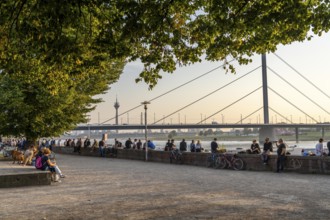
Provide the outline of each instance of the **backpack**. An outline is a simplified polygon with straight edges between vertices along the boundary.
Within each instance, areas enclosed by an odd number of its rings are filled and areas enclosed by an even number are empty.
[[[42,169],[43,167],[42,161],[42,157],[41,156],[37,156],[35,161],[35,165],[36,169]]]

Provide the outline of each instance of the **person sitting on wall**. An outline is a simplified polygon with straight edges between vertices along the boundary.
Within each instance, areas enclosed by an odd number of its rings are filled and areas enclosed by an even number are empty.
[[[261,156],[264,164],[267,165],[269,158],[269,154],[270,156],[271,152],[273,152],[273,146],[271,141],[270,143],[268,136],[265,140],[263,151],[262,155]]]
[[[171,151],[177,146],[174,144],[174,139],[171,139],[171,140],[168,147],[169,147],[168,150]]]
[[[140,150],[142,147],[142,143],[140,139],[139,139],[136,145],[137,145],[137,150]]]
[[[202,146],[200,140],[197,140],[197,142],[195,146],[195,151],[197,152],[201,152],[202,150]]]
[[[190,152],[196,152],[196,147],[195,140],[192,140],[190,144]]]
[[[169,151],[170,145],[171,143],[169,138],[165,146],[164,151]]]
[[[320,138],[319,141],[318,145],[317,143],[315,147],[315,152],[316,156],[322,156],[324,151],[323,148],[323,140],[324,142],[323,138]]]
[[[183,139],[181,143],[180,141],[180,151],[185,152],[183,151],[187,151],[187,142],[186,144],[185,139]]]
[[[251,145],[250,149],[247,150],[247,153],[252,154],[260,154],[261,150],[259,145],[255,139],[254,139]]]
[[[128,140],[126,140],[125,144],[125,148],[123,149],[131,149],[132,143],[131,138],[128,138]]]
[[[152,141],[148,140],[148,148],[154,150],[156,147],[154,143]]]
[[[115,141],[115,148],[117,149],[122,147],[122,143],[115,138],[114,143]]]
[[[135,149],[137,149],[137,141],[139,141],[135,138],[132,144],[132,148]]]
[[[45,148],[43,151],[43,155],[41,161],[43,165],[41,169],[42,170],[49,170],[52,174],[52,180],[56,182],[61,182],[57,179],[56,174],[57,174],[62,178],[66,177],[64,176],[61,171],[57,165],[55,161],[51,161],[49,157],[51,152],[48,148]]]

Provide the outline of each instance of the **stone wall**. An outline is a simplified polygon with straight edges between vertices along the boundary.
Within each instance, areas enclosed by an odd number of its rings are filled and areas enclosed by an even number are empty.
[[[286,159],[285,172],[307,173],[330,174],[330,157],[321,157],[311,156],[307,157],[299,156],[287,156]],[[238,157],[244,161],[244,170],[257,171],[276,171],[276,155],[271,155],[267,166],[263,164],[260,155],[242,154],[238,154]],[[183,164],[187,165],[202,166],[207,167],[207,157],[210,156],[210,153],[197,153],[183,152]],[[132,150],[118,149],[117,158],[122,159],[145,160],[145,151],[139,150]],[[82,149],[82,154],[74,153],[72,147],[54,147],[54,152],[57,153],[85,156],[93,156],[100,157],[98,150],[92,153],[90,148],[86,149]],[[155,162],[170,163],[169,152],[158,151],[148,150],[148,161]],[[106,153],[105,157],[112,157],[111,153]]]
[[[50,185],[51,183],[51,176],[50,172],[46,172],[30,173],[21,174],[23,173],[11,174],[4,174],[0,175],[0,188],[16,187],[23,186],[27,186],[46,185]]]

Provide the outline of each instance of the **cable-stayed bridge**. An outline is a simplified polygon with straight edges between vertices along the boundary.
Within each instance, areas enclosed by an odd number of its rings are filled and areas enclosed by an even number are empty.
[[[300,106],[296,104],[285,95],[281,94],[278,88],[269,86],[267,82],[267,71],[287,85],[287,87],[299,94],[308,101],[308,105],[312,105],[328,116],[330,115],[329,111],[315,100],[311,95],[296,86],[296,85],[280,75],[274,68],[266,65],[266,56],[262,55],[262,65],[259,66],[224,85],[206,94],[202,95],[191,102],[165,115],[152,123],[148,123],[148,129],[168,129],[201,128],[259,128],[265,132],[264,136],[272,136],[271,130],[274,128],[295,128],[297,132],[299,128],[306,127],[314,127],[321,128],[324,134],[324,129],[330,126],[328,123],[322,122],[321,117],[317,118],[305,110],[305,106]],[[181,123],[175,124],[164,123],[165,120],[176,114],[178,114],[185,109],[197,104],[208,97],[233,85],[244,78],[261,69],[262,73],[262,86],[258,86],[225,106],[204,118],[201,115],[201,120],[194,124]],[[210,123],[206,124],[206,121],[222,113],[226,110],[233,108],[234,105],[244,100],[255,93],[262,91],[263,97],[263,104],[259,106],[253,111],[244,116],[241,115],[241,119],[235,123],[229,123],[225,124],[223,119],[221,123]],[[118,117],[129,113],[137,109],[142,109],[143,105],[139,104],[134,107],[127,110],[97,125],[87,125],[79,126],[74,130],[133,130],[144,129],[143,116],[141,112],[141,121],[140,125],[124,124],[126,125],[118,125]],[[292,118],[287,117],[279,110],[275,107],[268,105],[268,92],[270,92],[292,108],[304,115],[306,119],[306,123],[301,123],[301,118],[299,123],[293,122]],[[183,87],[187,86],[193,82],[197,81],[214,71],[224,67],[219,66],[161,94],[149,100],[151,103],[168,95]],[[308,84],[329,100],[330,98],[326,93],[291,65],[278,55],[274,54],[277,58],[289,68]],[[251,117],[262,111],[264,121],[262,124],[259,118],[259,123],[243,123]],[[275,124],[273,118],[270,122],[269,110],[276,114]],[[277,116],[287,122],[277,123]],[[109,124],[116,119],[116,123],[111,125]]]

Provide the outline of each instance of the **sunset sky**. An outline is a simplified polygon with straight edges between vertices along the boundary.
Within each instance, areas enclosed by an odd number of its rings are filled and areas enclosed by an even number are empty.
[[[269,89],[269,106],[277,112],[269,109],[270,123],[287,122],[279,113],[295,123],[314,123],[306,114],[321,122],[330,121],[330,33],[315,37],[310,41],[300,42],[285,46],[278,46],[277,54],[325,93],[323,94],[311,85],[273,54],[267,54],[268,76],[268,83],[269,87],[301,109],[302,112],[288,103]],[[215,113],[219,113],[209,118],[206,123],[214,121],[221,123],[235,123],[262,107],[262,89],[260,89],[243,100],[220,112],[224,108],[262,85],[262,76],[260,55],[252,56],[253,62],[247,65],[241,66],[233,62],[237,72],[236,74],[227,73],[220,68],[193,82],[152,102],[148,107],[148,123],[153,123],[202,97],[253,70],[258,69],[234,83],[206,98],[163,120],[158,123],[197,123]],[[107,94],[101,96],[104,102],[97,105],[96,110],[90,113],[91,123],[102,123],[115,116],[115,110],[113,106],[117,95],[120,105],[119,114],[137,106],[143,101],[152,99],[194,78],[222,65],[222,62],[209,62],[205,61],[186,67],[180,67],[172,74],[162,73],[162,78],[154,89],[150,91],[144,82],[134,83],[142,68],[140,62],[128,63],[117,83],[113,84]],[[119,123],[139,124],[141,115],[144,110],[142,106],[119,117]],[[263,110],[261,109],[243,121],[243,123],[252,123],[263,122]],[[294,89],[270,70],[271,69],[297,88],[300,92]],[[114,124],[115,120],[108,120],[107,124]],[[299,93],[304,93],[308,98]],[[316,104],[307,99],[313,100]],[[323,108],[318,107],[316,103]]]

